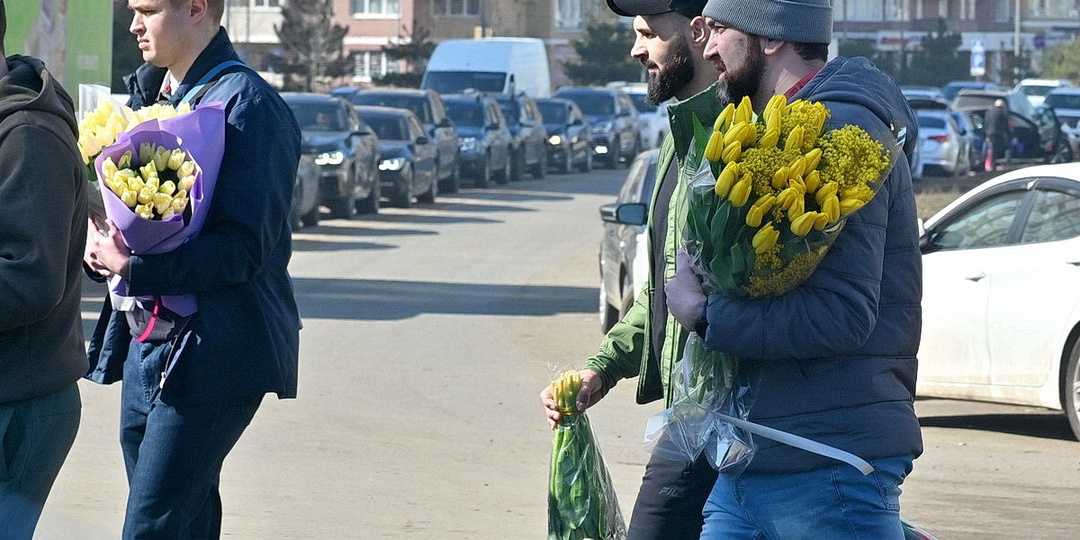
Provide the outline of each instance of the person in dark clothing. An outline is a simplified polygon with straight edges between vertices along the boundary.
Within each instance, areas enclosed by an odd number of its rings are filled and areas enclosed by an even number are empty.
[[[102,233],[92,226],[85,264],[103,277],[122,276],[126,284],[125,296],[195,294],[199,310],[174,324],[175,336],[139,341],[127,312],[114,309],[108,298],[89,348],[93,367],[87,377],[101,384],[123,379],[121,403],[121,442],[129,486],[123,539],[219,538],[222,516],[219,482],[223,462],[248,425],[267,392],[286,398],[296,397],[300,321],[287,268],[291,255],[291,232],[288,222],[294,180],[300,156],[300,130],[288,105],[260,76],[240,61],[221,22],[225,0],[128,0],[134,16],[130,27],[147,63],[126,79],[132,108],[148,107],[167,94],[171,105],[223,103],[226,117],[223,160],[206,219],[197,235],[171,252],[156,254],[130,253],[114,228]]]
[[[810,277],[794,290],[768,299],[725,294],[703,295],[699,279],[683,264],[666,287],[669,310],[680,323],[702,336],[705,347],[739,357],[739,377],[747,382],[748,421],[806,438],[863,458],[874,468],[868,475],[848,464],[757,435],[755,455],[743,471],[720,473],[704,510],[703,540],[763,539],[902,540],[905,534],[900,516],[900,487],[922,450],[921,430],[913,407],[921,317],[921,260],[915,199],[908,159],[898,158],[873,198],[851,216]],[[833,24],[830,0],[709,0],[703,12],[712,32],[704,54],[721,68],[720,97],[734,103],[747,96],[759,114],[774,95],[823,103],[829,111],[826,130],[854,124],[890,149],[896,144],[909,156],[917,142],[915,117],[895,81],[864,58],[826,58]]]
[[[998,168],[999,160],[1007,166],[1011,160],[1011,145],[1012,137],[1009,122],[1009,112],[1007,104],[1004,99],[999,98],[994,101],[993,106],[986,110],[984,118],[984,130],[987,150],[989,157],[987,170]]]
[[[77,383],[87,368],[81,313],[82,258],[87,224],[87,173],[77,146],[77,127],[72,100],[39,59],[19,55],[5,56],[6,13],[4,2],[0,2],[0,90],[0,217],[0,538],[7,540],[30,540],[55,480],[75,440],[80,421],[81,401]]]

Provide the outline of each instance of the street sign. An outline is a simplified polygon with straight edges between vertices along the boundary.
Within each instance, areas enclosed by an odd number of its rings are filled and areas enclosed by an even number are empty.
[[[980,77],[986,75],[985,54],[985,49],[981,41],[982,40],[974,40],[971,47],[970,66],[970,75],[973,77]]]

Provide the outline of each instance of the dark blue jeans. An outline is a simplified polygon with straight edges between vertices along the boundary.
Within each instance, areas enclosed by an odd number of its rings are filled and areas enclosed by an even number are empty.
[[[263,396],[192,405],[172,405],[162,402],[158,391],[163,367],[171,348],[170,343],[154,345],[132,341],[124,369],[121,409],[121,443],[129,485],[129,495],[123,532],[124,540],[165,539],[216,539],[220,537],[221,509],[219,478],[224,459],[249,424],[261,402]]]
[[[77,383],[73,382],[61,391],[35,398],[0,404],[0,540],[31,540],[47,497],[76,437],[80,421],[81,401]]]
[[[875,472],[865,476],[855,468],[844,463],[801,473],[748,473],[720,475],[705,507],[705,524],[701,540],[904,540],[904,533],[900,518],[900,486],[912,468],[913,459],[910,455],[870,460]]]

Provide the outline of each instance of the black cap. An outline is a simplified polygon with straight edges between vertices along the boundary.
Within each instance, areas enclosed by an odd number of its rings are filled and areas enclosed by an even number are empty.
[[[631,17],[638,16],[656,15],[675,11],[689,18],[700,16],[707,1],[703,0],[607,0],[608,7],[618,15]]]

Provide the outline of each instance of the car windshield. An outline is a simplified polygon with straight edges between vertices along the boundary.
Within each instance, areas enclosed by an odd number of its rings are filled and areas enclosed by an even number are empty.
[[[520,112],[518,104],[516,100],[511,98],[512,99],[498,99],[497,101],[504,116],[509,124],[515,125],[519,123]]]
[[[406,131],[403,120],[400,117],[387,115],[366,115],[362,118],[375,132],[378,137],[382,140],[404,140],[408,138],[405,135]]]
[[[450,101],[445,103],[448,116],[452,119],[455,124],[464,126],[483,127],[485,123],[485,117],[483,108],[480,103],[472,101],[462,102]]]
[[[647,99],[647,95],[643,93],[633,93],[628,95],[640,113],[651,113],[656,112],[658,108],[657,105],[651,104]]]
[[[495,93],[503,92],[507,73],[491,72],[466,72],[444,71],[434,72],[430,71],[425,75],[424,87],[435,91],[441,94],[458,93],[463,93],[467,90]]]
[[[1051,93],[1046,96],[1044,103],[1045,105],[1056,108],[1071,109],[1080,109],[1080,93],[1073,94],[1055,93]]]
[[[601,93],[572,93],[562,97],[567,97],[575,102],[584,114],[591,116],[613,116],[615,111],[614,100],[610,95]]]
[[[431,117],[430,110],[425,106],[427,98],[420,96],[401,95],[359,92],[352,97],[351,102],[358,105],[372,105],[404,109],[410,110],[419,118],[422,123],[429,124],[435,123]]]
[[[302,130],[317,131],[347,131],[347,122],[345,112],[342,108],[333,103],[306,103],[294,102],[290,105],[298,124]]]
[[[567,109],[563,104],[554,102],[538,102],[538,106],[545,122],[549,124],[562,124],[566,122]]]

